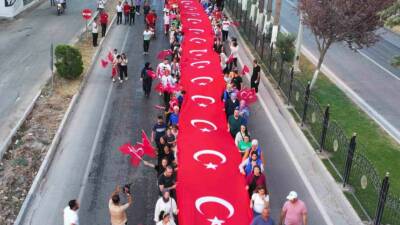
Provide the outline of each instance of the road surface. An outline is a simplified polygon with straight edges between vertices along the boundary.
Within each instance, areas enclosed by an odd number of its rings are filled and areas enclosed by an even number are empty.
[[[351,91],[344,91],[356,102],[371,116],[377,120],[383,127],[400,141],[400,108],[398,104],[400,97],[400,69],[389,65],[393,57],[400,54],[400,36],[380,29],[378,32],[383,36],[374,46],[356,52],[351,50],[343,43],[336,43],[329,49],[324,61],[324,65],[348,87]],[[297,34],[299,22],[299,18],[294,8],[296,1],[282,0],[281,24],[286,30],[292,33]],[[309,29],[304,28],[303,46],[309,50],[315,57],[319,56],[313,35]]]
[[[85,25],[81,15],[81,9],[86,8],[95,9],[95,1],[86,0],[72,1],[68,0],[65,15],[57,16],[56,8],[50,6],[49,1],[44,1],[36,8],[31,11],[24,13],[15,20],[9,21],[0,21],[0,106],[0,146],[20,119],[32,100],[50,76],[50,45],[65,44],[72,40]]]

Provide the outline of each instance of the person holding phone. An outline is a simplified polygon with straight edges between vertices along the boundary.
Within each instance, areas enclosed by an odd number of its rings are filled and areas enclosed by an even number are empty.
[[[111,223],[111,225],[126,225],[128,220],[127,221],[127,217],[126,210],[132,205],[133,201],[133,200],[128,187],[124,186],[123,193],[127,196],[128,202],[124,204],[121,204],[121,202],[119,194],[121,191],[121,189],[119,185],[117,185],[109,200],[109,208]]]

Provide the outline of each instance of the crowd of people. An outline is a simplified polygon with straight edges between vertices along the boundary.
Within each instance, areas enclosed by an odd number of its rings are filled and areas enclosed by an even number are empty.
[[[181,44],[184,38],[180,18],[180,10],[176,0],[165,0],[163,12],[163,33],[168,36],[170,48],[166,57],[154,68],[147,61],[141,71],[140,78],[143,84],[143,92],[146,97],[150,96],[152,88],[153,80],[159,80],[156,89],[162,97],[163,105],[158,108],[164,112],[157,117],[152,130],[151,139],[156,148],[158,160],[154,163],[144,160],[144,165],[156,170],[159,193],[159,198],[155,204],[154,215],[154,222],[158,225],[173,225],[178,224],[177,216],[179,212],[176,201],[176,173],[178,172],[177,149],[176,141],[179,134],[179,122],[180,108],[186,93],[179,87],[180,71]],[[239,72],[239,44],[235,37],[230,37],[229,32],[232,22],[222,13],[223,1],[212,2],[208,0],[200,1],[209,17],[214,30],[215,38],[213,49],[220,55],[222,75],[226,83],[226,88],[220,96],[225,105],[225,112],[227,120],[227,130],[231,135],[237,147],[238,154],[242,155],[242,162],[238,165],[238,169],[244,176],[246,180],[246,185],[254,218],[251,225],[275,225],[274,221],[270,215],[270,195],[267,185],[264,168],[265,162],[265,156],[257,139],[251,137],[248,125],[251,118],[251,111],[247,102],[238,95],[244,85],[242,76]],[[297,193],[292,190],[287,197],[287,201],[283,206],[279,220],[279,225],[307,225],[307,210],[304,203],[298,199]],[[126,210],[132,203],[132,198],[127,187],[122,192],[118,186],[109,199],[109,206],[112,225],[121,225],[127,223]],[[143,44],[144,54],[148,54],[149,42],[154,37],[157,18],[155,11],[150,9],[146,1],[144,7],[146,27],[143,36]],[[113,58],[112,80],[118,74],[121,83],[128,78],[126,66],[128,61],[124,53],[119,53],[115,48]],[[118,3],[117,8],[117,24],[122,24],[122,11],[126,18],[130,18],[132,10],[135,14],[140,15],[140,0],[136,0],[136,4]],[[257,93],[260,80],[260,66],[254,59],[250,85]],[[76,211],[79,206],[77,202],[67,206],[65,215],[71,215],[71,211]],[[119,193],[126,193],[128,201],[126,204],[120,204]],[[125,24],[132,20],[125,18]],[[225,49],[229,49],[229,53]]]

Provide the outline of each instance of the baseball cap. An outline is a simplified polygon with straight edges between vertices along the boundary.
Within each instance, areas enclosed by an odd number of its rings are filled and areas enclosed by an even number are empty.
[[[286,198],[289,200],[292,200],[297,198],[298,197],[297,192],[293,191],[290,191],[290,192]]]

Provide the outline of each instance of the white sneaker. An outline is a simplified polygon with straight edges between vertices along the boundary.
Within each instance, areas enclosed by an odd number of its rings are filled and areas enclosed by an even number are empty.
[[[136,12],[136,15],[140,15],[140,13],[138,12]]]
[[[115,82],[115,78],[112,78],[112,81]]]
[[[120,83],[123,83],[123,80],[120,80]]]
[[[126,82],[128,79],[128,77],[126,77],[125,80]]]

